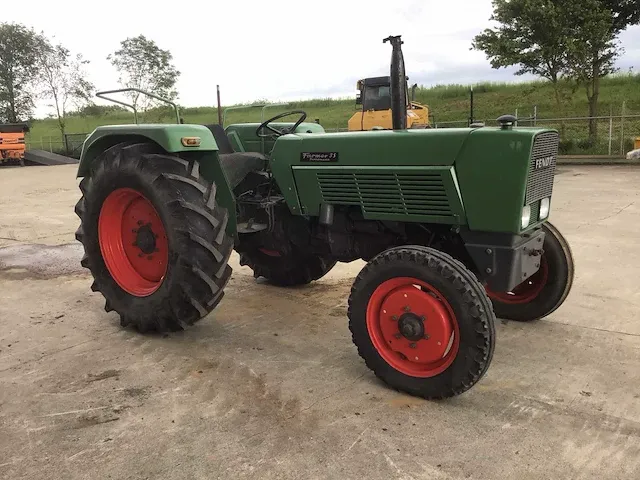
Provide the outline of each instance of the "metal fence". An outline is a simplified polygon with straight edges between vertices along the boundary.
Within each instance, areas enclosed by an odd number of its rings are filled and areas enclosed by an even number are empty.
[[[517,117],[517,125],[527,127],[531,126],[553,128],[560,132],[560,155],[567,155],[603,156],[624,157],[629,151],[633,150],[636,139],[640,138],[640,114],[615,115],[592,117],[539,118],[535,115],[527,117]],[[89,133],[78,133],[76,134],[66,134],[62,140],[60,136],[48,136],[29,138],[27,142],[27,149],[38,149],[61,154],[75,158],[79,158],[83,142]],[[466,119],[455,121],[432,121],[432,128],[445,128],[468,127],[470,121]],[[349,130],[337,123],[335,127],[325,125],[325,131],[330,132],[344,132]],[[496,118],[475,119],[475,122],[481,122],[488,126],[496,125]]]
[[[65,134],[63,138],[59,136],[44,136],[28,138],[26,144],[28,150],[32,150],[36,149],[59,154],[78,159],[80,155],[83,143],[88,135],[87,133],[79,133],[75,134]]]
[[[588,117],[539,118],[535,116],[517,119],[517,125],[528,127],[532,126],[558,129],[560,133],[560,155],[589,155],[621,157],[633,149],[636,139],[640,137],[640,115],[635,114],[617,115]],[[468,120],[455,121],[434,122],[433,128],[445,128],[468,127]],[[481,122],[487,125],[496,125],[496,119],[476,119],[475,122]]]
[[[30,136],[27,138],[26,145],[27,150],[32,150],[34,149],[47,151],[53,153],[59,153],[63,154],[66,153],[66,149],[64,141],[63,142],[61,138],[58,134],[58,136],[46,136],[34,137]]]

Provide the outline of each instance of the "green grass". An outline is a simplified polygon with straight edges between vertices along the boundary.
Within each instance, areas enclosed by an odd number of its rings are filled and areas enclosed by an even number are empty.
[[[481,83],[474,85],[475,118],[493,125],[495,118],[503,114],[518,111],[519,117],[529,117],[537,105],[538,124],[560,129],[562,133],[564,153],[608,154],[609,120],[600,120],[598,126],[599,138],[595,144],[588,143],[588,129],[586,120],[568,121],[562,125],[558,122],[543,120],[562,117],[583,117],[588,115],[587,97],[582,88],[572,90],[569,85],[563,85],[564,104],[559,108],[556,104],[553,89],[549,83],[542,81],[515,83]],[[432,120],[441,127],[455,125],[442,123],[460,121],[454,126],[465,126],[469,113],[469,86],[453,84],[416,89],[416,101],[428,105],[433,116]],[[627,114],[640,114],[640,74],[620,74],[603,79],[599,104],[599,115],[606,116],[611,112],[619,116],[625,101]],[[310,120],[319,119],[326,130],[345,129],[349,118],[356,110],[354,99],[315,99],[291,103],[284,107],[267,108],[265,118],[290,109],[302,109],[306,111]],[[89,133],[98,125],[131,123],[134,115],[125,111],[115,109],[100,115],[70,116],[67,120],[67,133]],[[34,120],[28,139],[30,147],[60,150],[62,143],[55,119]],[[612,154],[617,154],[629,148],[633,137],[640,136],[640,118],[626,120],[624,126],[624,141],[622,141],[622,126],[620,120],[613,120]],[[217,123],[217,111],[215,107],[182,108],[182,115],[187,123]],[[260,121],[261,108],[255,108],[229,112],[226,123]],[[173,122],[172,112],[162,107],[150,111],[141,116],[141,122]]]

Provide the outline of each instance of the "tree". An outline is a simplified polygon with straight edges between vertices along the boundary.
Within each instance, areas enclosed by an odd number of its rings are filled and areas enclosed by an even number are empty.
[[[172,63],[173,57],[169,50],[160,49],[153,40],[148,39],[143,35],[122,40],[120,49],[106,57],[118,71],[120,75],[119,81],[123,88],[138,88],[172,100],[177,97],[175,86],[180,73]],[[144,109],[156,104],[155,100],[131,91],[128,95],[134,107]]]
[[[94,87],[92,83],[88,81],[84,67],[89,61],[83,59],[81,54],[73,56],[68,49],[60,45],[54,46],[47,42],[40,50],[38,57],[38,65],[40,73],[42,92],[40,97],[52,100],[60,131],[63,138],[65,134],[68,108],[72,105],[78,110],[90,102]]]
[[[484,51],[494,69],[516,65],[520,68],[515,75],[532,74],[549,80],[553,85],[557,104],[560,108],[562,101],[559,81],[567,68],[565,22],[556,0],[493,0],[494,10],[490,20],[498,22],[499,26],[494,29],[486,29],[472,40],[472,49]]]
[[[617,36],[629,26],[640,22],[640,4],[635,0],[564,0],[566,14],[573,13],[573,18],[567,27],[567,35],[569,39],[567,46],[567,68],[569,76],[585,89],[589,107],[589,137],[593,140],[597,138],[597,124],[598,104],[601,78],[617,71],[615,67],[615,61],[623,51]]]
[[[37,68],[36,63],[37,53],[42,44],[43,38],[23,25],[11,23],[0,23],[0,120],[12,123],[26,119],[31,116],[34,106],[34,97],[33,90],[37,77]]]
[[[519,73],[531,73],[553,81],[556,92],[556,100],[560,102],[558,80],[564,75],[585,88],[589,104],[589,116],[597,116],[598,97],[601,78],[615,71],[614,65],[621,49],[616,37],[629,26],[640,22],[640,3],[636,0],[493,0],[494,11],[491,19],[501,24],[495,29],[488,29],[474,38],[472,48],[485,51],[494,68],[515,65],[520,67]],[[593,118],[590,123],[590,138],[595,138],[597,134],[597,122]]]

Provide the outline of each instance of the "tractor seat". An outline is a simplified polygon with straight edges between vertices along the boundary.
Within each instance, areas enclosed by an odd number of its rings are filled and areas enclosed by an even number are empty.
[[[266,169],[268,164],[268,159],[265,155],[255,152],[235,152],[225,131],[221,125],[215,124],[204,125],[211,131],[218,146],[218,154],[222,168],[230,184],[232,189],[235,189],[250,172],[257,171],[262,171]]]

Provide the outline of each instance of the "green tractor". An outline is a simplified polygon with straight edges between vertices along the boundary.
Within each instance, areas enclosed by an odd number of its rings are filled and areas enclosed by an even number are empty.
[[[94,277],[92,288],[106,298],[105,310],[118,312],[122,326],[132,325],[140,331],[174,331],[188,327],[211,312],[220,302],[233,269],[227,263],[234,248],[243,264],[278,287],[305,285],[326,275],[337,262],[367,261],[354,282],[348,302],[349,329],[360,356],[377,376],[393,388],[424,398],[448,398],[468,390],[484,375],[492,359],[495,342],[495,317],[529,322],[547,316],[564,302],[571,287],[574,269],[569,245],[548,220],[560,136],[552,129],[515,127],[515,117],[502,116],[497,127],[449,129],[406,129],[406,83],[400,36],[384,39],[392,44],[391,71],[393,130],[326,133],[320,124],[307,122],[304,110],[284,112],[259,124],[208,125],[182,124],[176,107],[177,124],[137,124],[99,127],[84,142],[78,173],[82,195],[74,210],[82,221],[75,237],[85,246],[82,263]],[[296,116],[292,122],[277,122],[287,116]]]

